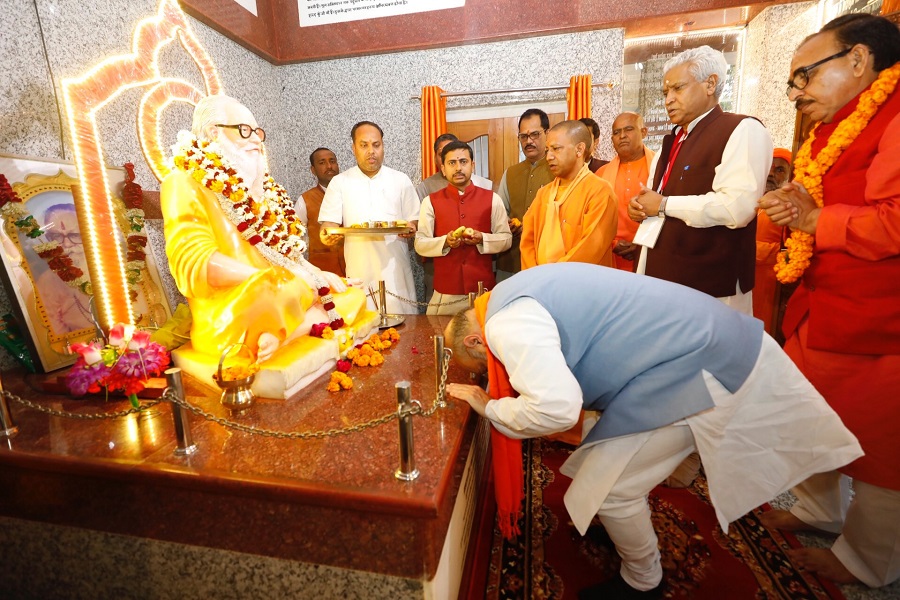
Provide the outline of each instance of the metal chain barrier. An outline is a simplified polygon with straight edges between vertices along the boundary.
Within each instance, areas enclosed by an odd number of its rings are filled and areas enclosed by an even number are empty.
[[[58,417],[87,420],[111,419],[120,418],[133,414],[140,413],[153,407],[163,402],[164,396],[141,405],[140,407],[116,412],[96,413],[76,413],[53,409],[17,396],[5,390],[0,390],[1,394],[8,399],[40,412],[53,416]]]
[[[179,398],[171,388],[167,388],[163,394],[163,398],[209,421],[224,427],[251,434],[280,439],[299,439],[303,440],[318,439],[357,432],[381,425],[408,415],[431,416],[440,407],[439,402],[443,398],[449,366],[451,353],[446,351],[443,361],[440,385],[432,406],[428,409],[424,409],[419,401],[413,400],[410,408],[404,411],[398,410],[378,418],[345,428],[334,428],[326,430],[301,432],[288,432],[256,427],[236,422],[223,417],[218,417],[196,406],[189,404],[186,400]]]
[[[423,302],[408,299],[402,296],[396,294],[386,289],[386,294],[391,296],[407,304],[425,308],[433,306],[451,306],[464,303],[468,303],[468,297],[463,298],[449,302],[441,302],[437,303]]]

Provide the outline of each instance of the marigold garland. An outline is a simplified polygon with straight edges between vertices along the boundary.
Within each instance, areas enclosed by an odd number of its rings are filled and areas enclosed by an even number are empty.
[[[353,388],[352,378],[346,374],[354,365],[360,367],[377,366],[383,363],[385,359],[381,351],[389,349],[400,340],[400,336],[395,328],[390,328],[380,334],[374,333],[363,343],[357,345],[348,351],[345,359],[338,360],[336,365],[337,371],[333,372],[329,381],[326,385],[326,390],[330,392],[336,392]]]
[[[894,90],[900,77],[900,62],[882,71],[876,80],[862,95],[854,112],[841,122],[830,136],[827,144],[813,160],[811,150],[819,124],[815,126],[799,151],[794,163],[795,181],[803,185],[820,209],[824,204],[823,177],[834,164],[846,148],[850,146],[866,127],[882,105]],[[800,230],[794,230],[786,242],[786,252],[779,254],[775,265],[776,277],[782,283],[791,283],[799,279],[809,266],[814,250],[814,236]]]

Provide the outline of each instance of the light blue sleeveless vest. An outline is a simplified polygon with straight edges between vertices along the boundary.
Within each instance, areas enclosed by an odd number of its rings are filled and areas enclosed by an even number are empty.
[[[487,319],[518,298],[529,297],[540,303],[552,316],[558,328],[565,361],[582,387],[584,409],[603,411],[602,418],[583,441],[595,441],[655,429],[714,406],[700,370],[706,369],[732,394],[742,386],[757,361],[763,337],[763,322],[735,311],[714,298],[681,285],[605,267],[581,263],[559,263],[530,268],[495,286],[488,304]]]

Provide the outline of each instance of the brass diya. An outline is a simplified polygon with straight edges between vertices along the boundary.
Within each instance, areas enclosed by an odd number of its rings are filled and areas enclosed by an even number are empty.
[[[221,404],[233,410],[242,410],[250,407],[255,399],[255,395],[251,388],[255,376],[254,363],[247,369],[248,374],[244,377],[232,379],[227,377],[228,371],[236,369],[232,367],[226,368],[223,373],[223,364],[228,354],[236,347],[244,347],[250,352],[248,347],[243,342],[231,345],[224,350],[219,359],[217,372],[214,378],[222,392],[220,400]]]

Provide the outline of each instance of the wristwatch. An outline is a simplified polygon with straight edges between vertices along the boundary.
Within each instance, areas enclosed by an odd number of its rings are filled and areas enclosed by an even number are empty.
[[[663,196],[660,202],[660,204],[658,210],[658,216],[663,217],[665,216],[665,209],[668,197],[667,196]]]

